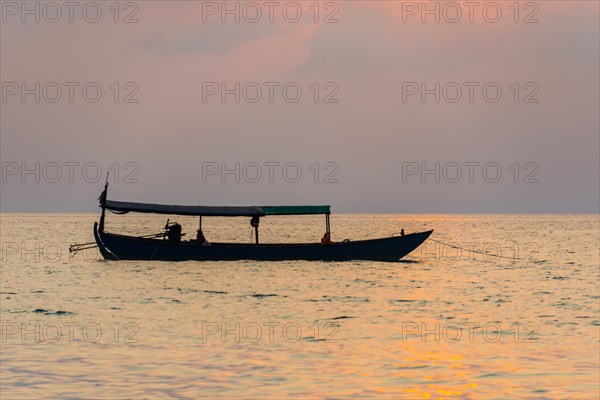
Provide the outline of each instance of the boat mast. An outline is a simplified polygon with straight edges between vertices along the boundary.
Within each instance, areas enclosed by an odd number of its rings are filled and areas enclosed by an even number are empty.
[[[103,232],[104,230],[105,211],[106,209],[105,204],[106,206],[107,192],[108,182],[109,172],[107,172],[107,176],[104,190],[101,194],[99,198],[100,204],[100,206],[102,209],[99,225],[99,232]]]

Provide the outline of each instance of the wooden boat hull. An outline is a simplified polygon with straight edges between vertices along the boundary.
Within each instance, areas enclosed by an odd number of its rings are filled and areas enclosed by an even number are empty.
[[[390,261],[398,261],[421,245],[431,234],[433,230],[417,233],[378,239],[337,243],[332,245],[312,244],[250,244],[214,243],[210,246],[199,246],[192,242],[171,243],[165,240],[133,237],[98,231],[98,223],[94,224],[94,235],[101,254],[107,260],[145,260],[178,261],[191,260],[208,261],[249,260],[279,261],[285,260],[338,261],[361,260]]]

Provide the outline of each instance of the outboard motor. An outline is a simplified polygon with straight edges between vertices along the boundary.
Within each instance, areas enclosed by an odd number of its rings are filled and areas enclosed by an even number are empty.
[[[182,233],[182,229],[181,225],[177,223],[173,223],[173,224],[168,226],[167,231],[167,235],[169,243],[170,242],[177,243],[181,241]]]

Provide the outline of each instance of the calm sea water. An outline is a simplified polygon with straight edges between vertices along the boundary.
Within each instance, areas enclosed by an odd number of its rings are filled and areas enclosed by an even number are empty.
[[[272,397],[387,398],[598,398],[599,389],[599,299],[599,216],[391,215],[345,215],[332,217],[333,240],[356,239],[390,235],[403,228],[408,232],[435,228],[433,239],[456,246],[450,247],[431,240],[400,263],[361,262],[333,263],[296,261],[284,262],[109,262],[100,260],[95,249],[69,257],[68,243],[92,241],[92,225],[97,215],[31,215],[3,214],[1,220],[1,395],[2,399],[27,398],[268,398]],[[318,241],[324,232],[324,218],[301,217],[293,218],[266,218],[261,221],[262,241]],[[205,219],[203,226],[208,240],[248,242],[251,231],[247,219]],[[109,215],[107,230],[114,232],[149,233],[161,231],[165,218]],[[178,218],[190,236],[198,223],[192,218]]]

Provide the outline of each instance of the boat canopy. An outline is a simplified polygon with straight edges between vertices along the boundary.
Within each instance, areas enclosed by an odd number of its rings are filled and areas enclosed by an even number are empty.
[[[249,216],[247,217],[274,215],[299,215],[322,214],[330,214],[330,205],[308,206],[200,206],[178,205],[170,205],[143,203],[126,202],[111,200],[105,200],[105,206],[107,209],[117,213],[125,213],[130,212],[198,216]]]

